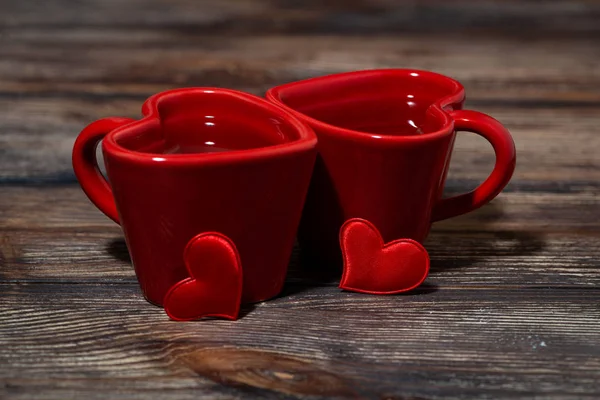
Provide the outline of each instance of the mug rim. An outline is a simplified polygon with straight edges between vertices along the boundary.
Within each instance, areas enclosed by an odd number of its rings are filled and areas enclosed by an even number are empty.
[[[456,80],[441,74],[430,71],[415,69],[387,68],[385,69],[369,69],[337,73],[295,81],[273,87],[267,91],[266,98],[279,106],[291,111],[296,116],[311,126],[327,132],[341,138],[351,139],[371,144],[404,144],[421,142],[433,140],[446,136],[454,132],[454,120],[444,107],[450,104],[463,101],[465,97],[464,86]],[[342,127],[319,120],[301,112],[287,105],[282,99],[282,91],[309,83],[324,83],[332,79],[356,77],[359,76],[373,76],[378,77],[399,76],[403,77],[412,76],[422,76],[431,81],[450,83],[453,87],[453,92],[447,96],[441,98],[431,104],[427,110],[433,112],[442,122],[442,127],[438,130],[418,135],[400,135],[376,134]]]
[[[128,123],[113,130],[105,136],[102,146],[105,153],[131,162],[155,165],[185,165],[208,164],[229,164],[239,162],[249,162],[267,158],[282,157],[291,154],[315,148],[317,143],[317,138],[311,127],[302,121],[292,113],[260,97],[247,93],[235,90],[215,87],[191,87],[166,90],[155,94],[147,98],[142,105],[142,118]],[[246,149],[240,149],[209,153],[165,154],[144,152],[128,149],[118,143],[116,137],[134,128],[147,127],[161,123],[161,118],[158,107],[159,103],[166,98],[170,98],[190,93],[205,94],[221,94],[265,109],[270,113],[286,121],[299,137],[286,142],[261,147]]]

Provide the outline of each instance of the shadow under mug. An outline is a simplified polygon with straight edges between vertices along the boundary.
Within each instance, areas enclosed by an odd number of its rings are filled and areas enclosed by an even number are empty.
[[[316,154],[316,137],[310,128],[280,108],[256,96],[235,91],[215,88],[189,88],[162,92],[151,97],[142,105],[143,118],[138,121],[124,118],[105,118],[90,124],[79,135],[73,148],[73,167],[83,190],[95,205],[109,217],[121,225],[141,289],[149,302],[162,305],[164,296],[170,287],[188,276],[183,259],[184,248],[190,239],[200,233],[212,231],[224,234],[234,242],[239,252],[243,270],[242,302],[257,302],[276,296],[282,288]],[[109,185],[99,170],[96,158],[96,148],[101,139]]]
[[[338,238],[339,229],[346,219],[363,217],[376,225],[385,241],[401,238],[409,238],[422,242],[429,233],[431,223],[469,212],[489,202],[508,184],[514,170],[516,158],[514,142],[509,132],[496,120],[482,113],[462,110],[465,97],[463,86],[455,80],[432,72],[400,69],[388,69],[342,73],[294,82],[271,88],[266,95],[268,100],[288,110],[312,127],[318,138],[318,155],[300,225],[298,236],[302,252],[314,260],[337,261],[341,260]],[[490,176],[472,192],[449,198],[442,198],[443,190],[456,134],[460,130],[473,132],[486,138],[493,146],[496,156],[495,166]]]

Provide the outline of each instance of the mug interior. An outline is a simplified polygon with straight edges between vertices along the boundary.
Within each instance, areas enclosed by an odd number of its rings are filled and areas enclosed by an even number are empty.
[[[373,72],[333,75],[324,79],[314,79],[282,87],[276,92],[282,103],[298,112],[324,123],[351,130],[374,134],[403,136],[424,134],[437,131],[443,128],[445,122],[437,116],[427,111],[432,104],[456,93],[460,89],[453,80],[440,78],[433,79],[417,72]]]
[[[119,145],[129,150],[140,152],[162,154],[183,154],[206,153],[262,148],[294,141],[301,138],[297,129],[279,114],[246,97],[216,90],[193,90],[191,91],[175,93],[159,98],[156,104],[157,117],[160,123],[139,125],[125,134],[120,135],[116,140]]]

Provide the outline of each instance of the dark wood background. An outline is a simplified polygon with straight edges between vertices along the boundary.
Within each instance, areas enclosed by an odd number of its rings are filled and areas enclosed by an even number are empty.
[[[0,0],[0,397],[13,399],[120,398],[208,399],[330,397],[399,399],[472,398],[536,398],[575,399],[600,398],[600,1],[510,1],[272,0],[254,1],[66,0],[38,1]],[[327,73],[377,67],[409,67],[433,70],[457,78],[466,85],[469,107],[491,114],[505,124],[515,136],[519,161],[513,181],[495,201],[474,213],[437,224],[426,245],[432,257],[432,272],[422,289],[405,296],[381,297],[341,292],[334,281],[305,273],[292,261],[289,282],[281,298],[244,308],[240,321],[171,322],[162,310],[143,301],[128,258],[120,229],[93,206],[78,187],[69,161],[75,135],[90,121],[109,115],[138,117],[141,103],[148,95],[169,88],[187,86],[224,86],[260,94],[272,85]],[[459,136],[448,184],[448,192],[463,192],[476,186],[493,167],[492,150],[483,139],[466,133]]]

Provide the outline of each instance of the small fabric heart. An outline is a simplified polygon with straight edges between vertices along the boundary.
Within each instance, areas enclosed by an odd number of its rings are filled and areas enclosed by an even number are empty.
[[[373,294],[395,294],[409,291],[419,286],[428,275],[430,263],[428,253],[422,245],[412,239],[399,239],[385,244],[377,228],[367,220],[357,218],[346,221],[340,231],[340,241],[344,262],[344,271],[339,287],[345,290]]]
[[[241,262],[235,244],[227,237],[219,233],[210,232],[200,234],[191,239],[184,251],[184,261],[190,277],[183,280],[172,286],[164,297],[164,308],[168,316],[173,320],[184,321],[199,319],[205,317],[218,317],[233,320],[237,319],[240,307],[242,291],[242,273]]]

